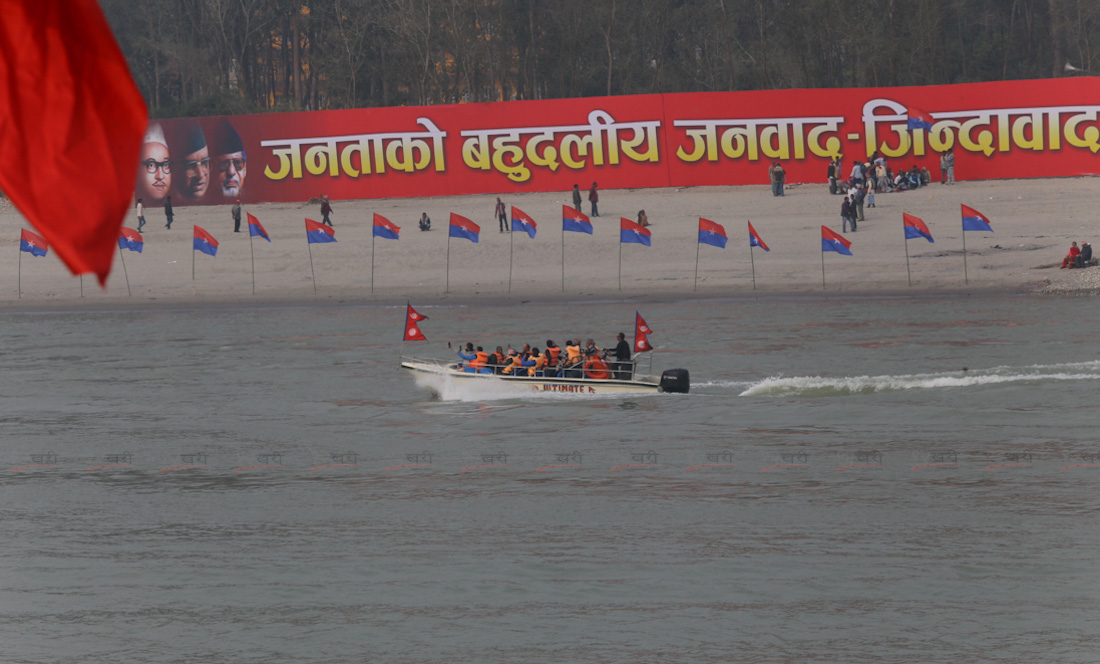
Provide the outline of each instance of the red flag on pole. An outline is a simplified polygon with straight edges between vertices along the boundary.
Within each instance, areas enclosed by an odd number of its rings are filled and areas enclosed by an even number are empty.
[[[147,125],[147,110],[97,0],[8,0],[3,3],[3,19],[0,23],[0,119],[0,187],[27,219],[42,234],[73,274],[94,273],[103,285],[109,273],[121,224],[130,206],[142,137]]]
[[[636,314],[636,320],[634,340],[634,352],[637,353],[651,351],[652,347],[649,343],[647,337],[652,331],[637,311]]]
[[[411,304],[407,304],[407,312],[404,332],[403,341],[428,341],[417,323],[422,320],[429,318],[417,312],[411,307]]]

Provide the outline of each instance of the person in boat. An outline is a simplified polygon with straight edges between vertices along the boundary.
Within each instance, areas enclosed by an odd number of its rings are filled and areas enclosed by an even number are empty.
[[[481,346],[478,346],[475,353],[475,359],[469,362],[469,367],[473,369],[476,373],[489,374],[493,372],[488,366],[488,362],[489,354],[485,352]]]
[[[593,339],[589,338],[586,342],[585,346],[582,352],[584,359],[584,378],[605,379],[612,377],[609,366],[602,358],[602,352],[600,348],[596,346]]]
[[[486,367],[489,370],[484,373],[499,374],[505,362],[505,356],[501,346],[497,346],[495,352],[488,355]]]
[[[523,365],[527,370],[527,375],[533,377],[541,373],[546,365],[546,357],[540,351],[539,347],[534,347],[527,359],[523,360]]]
[[[581,377],[581,371],[584,359],[581,350],[579,339],[577,340],[567,340],[565,348],[566,356],[562,364],[561,377]]]
[[[503,368],[502,375],[519,375],[520,372],[523,366],[523,358],[519,353],[513,350],[509,357],[509,363]]]
[[[473,344],[471,342],[467,342],[465,349],[460,348],[457,354],[460,358],[468,363],[473,362],[477,357]],[[474,373],[476,370],[470,365],[468,364],[464,366],[461,362],[456,366],[468,373]]]
[[[630,344],[625,341],[625,334],[621,331],[617,336],[617,344],[614,351],[604,351],[604,357],[612,356],[614,360],[611,365],[615,378],[621,380],[629,380],[632,374],[630,367],[632,356],[632,350]]]
[[[546,368],[542,369],[542,376],[558,376],[558,365],[561,361],[561,347],[554,343],[552,339],[548,339],[546,353],[547,363]]]

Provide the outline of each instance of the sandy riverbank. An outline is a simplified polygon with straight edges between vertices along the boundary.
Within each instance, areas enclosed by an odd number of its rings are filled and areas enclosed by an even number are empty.
[[[840,231],[840,196],[830,196],[824,184],[792,185],[782,198],[773,197],[766,186],[620,190],[603,191],[594,236],[567,232],[564,238],[565,280],[562,288],[561,205],[570,201],[568,191],[507,196],[504,203],[520,207],[540,224],[536,238],[499,232],[492,215],[495,195],[430,198],[333,201],[337,243],[312,245],[317,292],[315,296],[303,218],[319,219],[317,204],[271,204],[248,206],[272,236],[272,244],[254,238],[256,292],[253,296],[248,229],[233,234],[229,207],[179,208],[172,230],[165,230],[162,210],[148,210],[144,253],[125,253],[130,295],[117,257],[106,292],[85,276],[82,298],[79,283],[52,254],[43,259],[22,255],[22,300],[17,297],[18,236],[26,222],[6,201],[0,209],[0,246],[8,257],[0,266],[0,305],[9,310],[72,307],[169,307],[420,301],[467,301],[709,297],[967,293],[990,292],[1072,293],[1100,291],[1100,269],[1058,270],[1071,241],[1096,240],[1100,177],[964,182],[951,187],[935,184],[916,191],[880,195],[856,233],[848,233],[854,255],[825,254],[825,288],[822,284],[820,225]],[[619,216],[632,219],[644,208],[652,225],[652,247],[622,245],[622,292],[619,288]],[[991,220],[994,233],[967,232],[969,286],[964,283],[959,204],[976,207]],[[701,246],[697,290],[695,283],[697,225],[700,215],[724,225],[730,240],[726,250]],[[479,244],[452,238],[447,289],[447,218],[452,210],[482,225]],[[901,212],[917,215],[927,223],[936,241],[908,240],[912,286],[908,285]],[[373,289],[371,293],[371,218],[376,211],[402,227],[400,241],[376,240]],[[192,224],[201,225],[221,242],[216,259],[198,253],[192,282]],[[756,289],[754,293],[746,224],[749,219],[772,251],[754,250]],[[433,231],[420,233],[415,224],[423,210],[433,219]],[[510,243],[514,243],[511,290],[508,283]],[[137,226],[132,212],[125,225]]]

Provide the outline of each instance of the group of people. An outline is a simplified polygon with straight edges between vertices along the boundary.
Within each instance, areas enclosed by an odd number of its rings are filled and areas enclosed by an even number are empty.
[[[932,176],[928,168],[911,165],[909,169],[902,168],[896,172],[890,167],[885,158],[876,151],[870,156],[868,161],[854,163],[847,177],[845,179],[841,158],[837,155],[830,163],[826,172],[830,194],[842,194],[849,198],[853,189],[867,189],[869,194],[911,190],[931,184]],[[954,184],[954,155],[952,149],[948,149],[940,158],[941,184]]]
[[[1091,245],[1086,241],[1082,241],[1079,247],[1077,242],[1072,242],[1070,248],[1061,265],[1061,269],[1083,268],[1090,265],[1093,257]]]
[[[500,345],[492,352],[487,352],[481,347],[469,342],[457,352],[462,361],[456,366],[465,372],[511,376],[609,379],[630,380],[633,374],[632,350],[623,333],[619,332],[615,350],[601,350],[590,337],[582,346],[579,338],[567,340],[564,349],[548,339],[544,350],[526,344],[518,351],[509,345],[507,352]]]
[[[588,193],[588,198],[591,208],[591,217],[596,217],[600,216],[598,212],[599,193],[598,192],[598,184],[594,181]],[[572,192],[573,208],[581,212],[582,197],[578,184],[574,184]]]

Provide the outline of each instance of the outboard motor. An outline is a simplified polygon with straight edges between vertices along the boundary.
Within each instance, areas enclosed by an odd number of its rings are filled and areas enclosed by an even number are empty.
[[[659,391],[667,393],[688,393],[690,388],[690,381],[688,369],[669,369],[662,373],[659,384]]]

